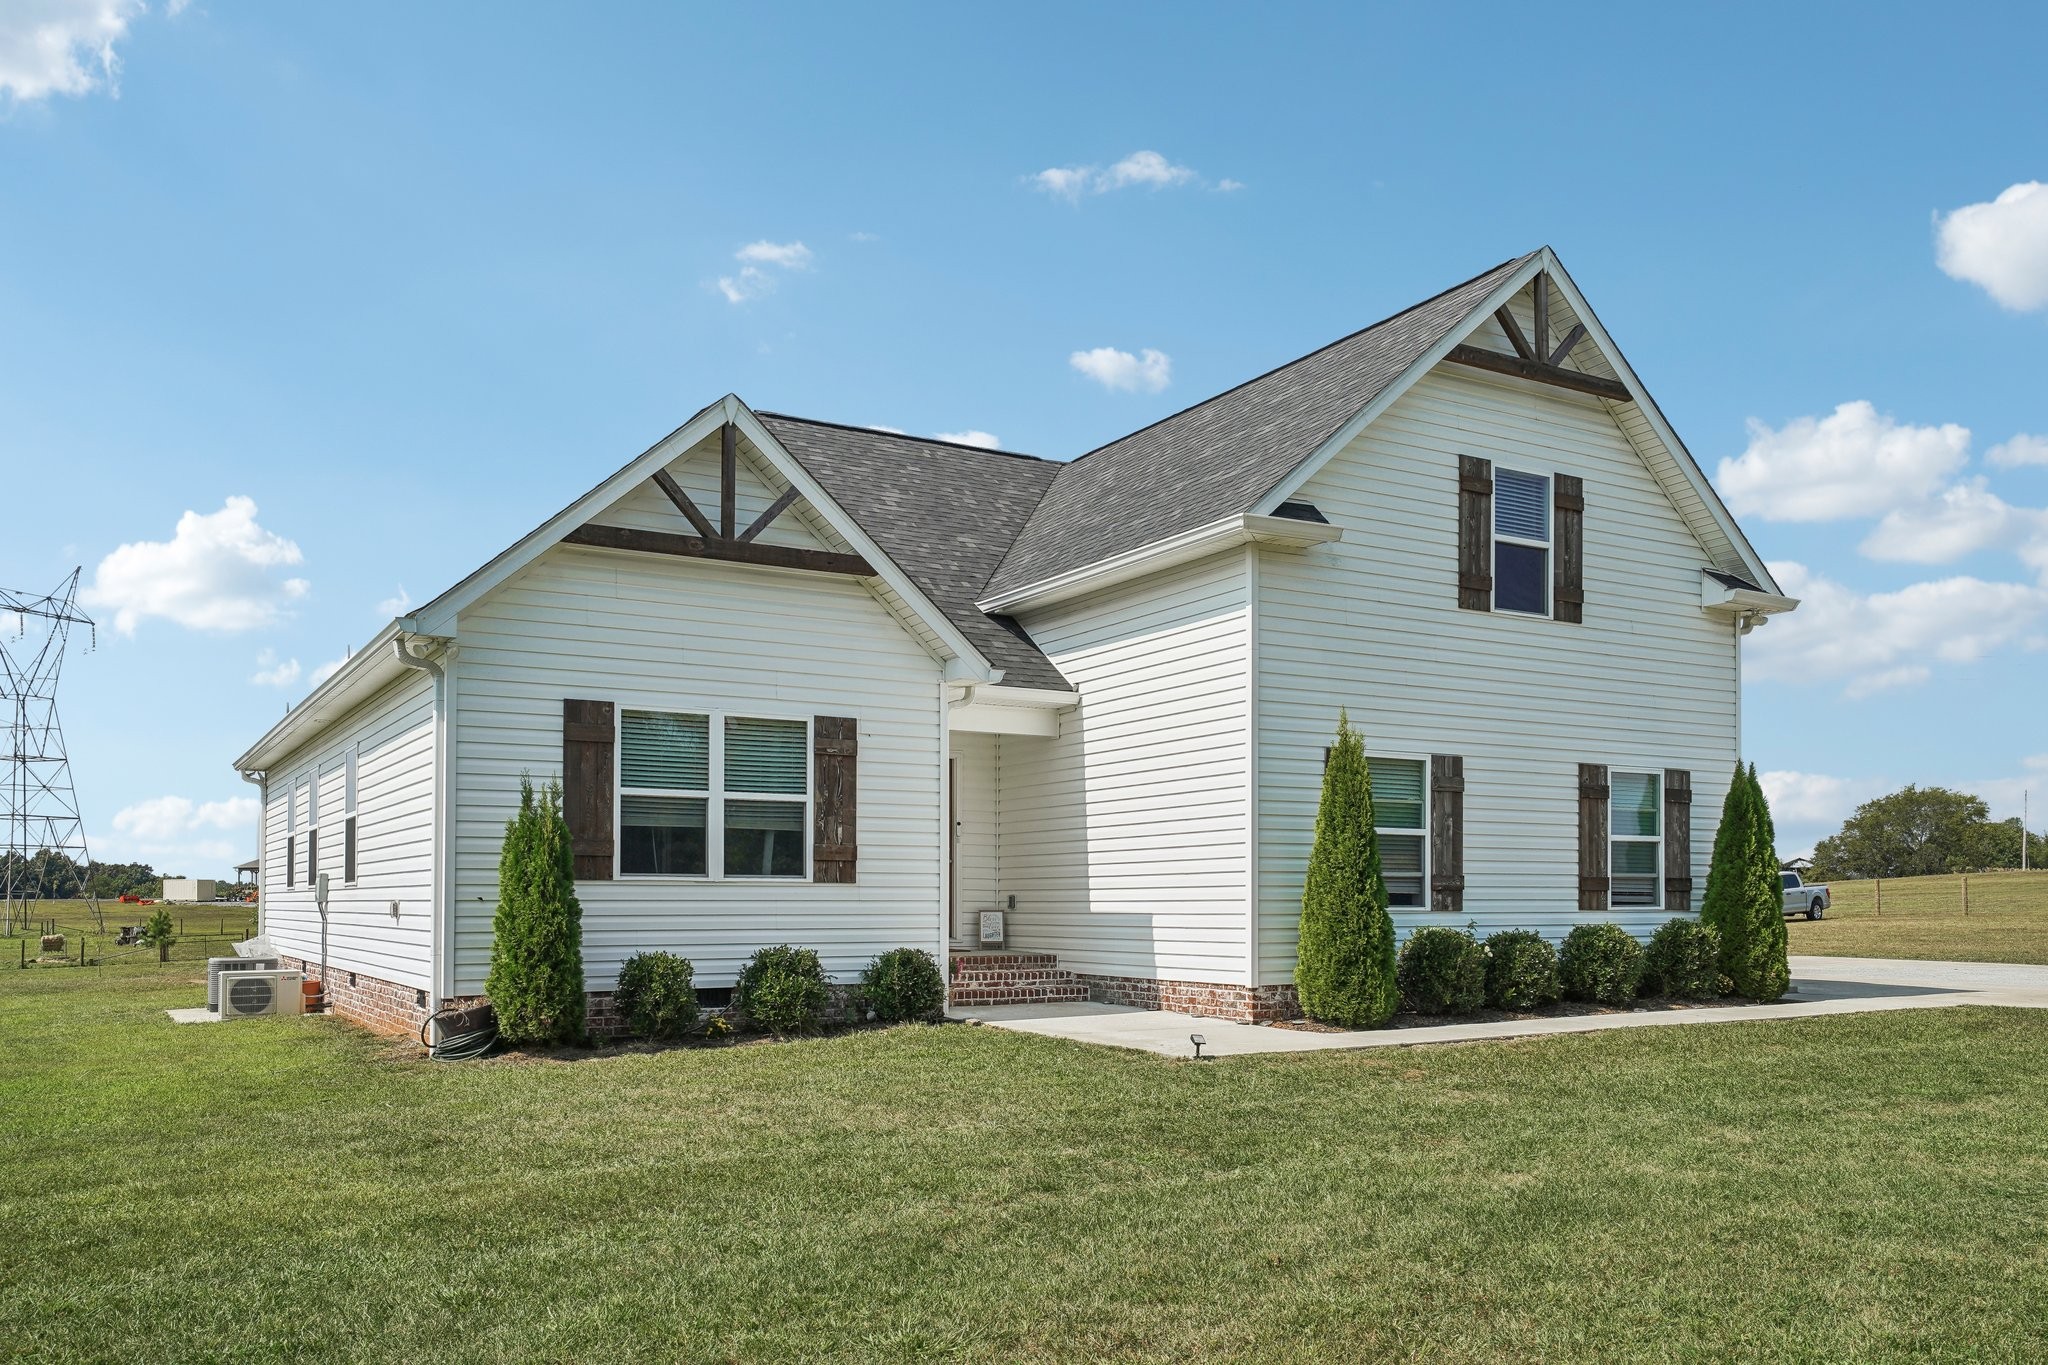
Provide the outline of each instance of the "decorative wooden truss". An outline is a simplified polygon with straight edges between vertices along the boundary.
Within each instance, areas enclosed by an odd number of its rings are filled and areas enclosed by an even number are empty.
[[[1625,385],[1615,380],[1564,368],[1562,363],[1588,332],[1584,324],[1577,324],[1552,348],[1549,337],[1550,281],[1547,272],[1539,272],[1533,282],[1533,337],[1525,334],[1511,310],[1503,304],[1494,314],[1516,353],[1512,356],[1466,344],[1455,346],[1446,358],[1456,363],[1586,393],[1619,402],[1635,401]]]
[[[715,526],[667,470],[656,470],[651,479],[699,534],[695,536],[604,525],[585,525],[563,537],[566,543],[597,547],[746,563],[774,567],[871,577],[876,571],[862,555],[804,548],[759,544],[758,537],[801,496],[794,486],[786,490],[744,529],[737,531],[737,428],[729,422],[721,428],[721,490],[718,522]]]

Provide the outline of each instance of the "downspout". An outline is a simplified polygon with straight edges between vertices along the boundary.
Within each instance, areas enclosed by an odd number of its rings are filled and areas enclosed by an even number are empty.
[[[434,742],[430,896],[429,973],[431,985],[429,1009],[438,1009],[446,997],[444,972],[451,918],[446,911],[448,876],[447,866],[446,813],[451,807],[447,785],[447,674],[430,652],[446,643],[429,637],[400,634],[393,641],[394,657],[401,666],[427,673],[433,681]]]
[[[267,897],[268,796],[266,771],[237,770],[243,781],[259,787],[258,850],[259,854],[257,881],[258,894],[257,905],[257,918],[255,936],[260,938],[263,934],[266,915]]]

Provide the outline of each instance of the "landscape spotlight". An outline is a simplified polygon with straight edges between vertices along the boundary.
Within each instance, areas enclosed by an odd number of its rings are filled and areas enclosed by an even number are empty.
[[[1198,1033],[1189,1035],[1194,1048],[1194,1058],[1200,1060],[1205,1060],[1202,1050],[1206,1045],[1206,1039],[1204,1035]]]

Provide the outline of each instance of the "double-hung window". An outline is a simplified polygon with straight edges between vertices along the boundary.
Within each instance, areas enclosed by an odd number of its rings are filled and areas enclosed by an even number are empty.
[[[318,874],[318,854],[320,774],[316,766],[310,774],[307,785],[307,803],[306,866],[308,884],[317,886]]]
[[[1662,776],[1656,773],[1614,771],[1610,778],[1610,905],[1614,908],[1656,908],[1661,905],[1662,841]]]
[[[345,883],[354,883],[357,879],[357,811],[358,789],[358,748],[352,745],[344,751],[343,818],[343,879]]]
[[[1551,614],[1551,476],[1497,468],[1494,475],[1494,610],[1547,617]]]
[[[731,878],[803,878],[807,872],[807,835],[810,825],[810,741],[808,721],[689,713],[624,710],[620,711],[619,778],[619,875],[624,876],[675,876]]]
[[[1390,906],[1401,908],[1423,908],[1428,905],[1427,764],[1421,759],[1368,757],[1376,834]]]
[[[289,890],[296,887],[297,855],[298,803],[299,791],[297,784],[293,783],[286,787],[287,843],[285,864],[286,886]]]

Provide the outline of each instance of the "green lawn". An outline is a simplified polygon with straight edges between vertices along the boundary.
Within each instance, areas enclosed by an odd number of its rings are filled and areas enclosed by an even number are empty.
[[[428,1063],[330,1018],[171,1026],[160,1011],[200,999],[201,971],[186,962],[0,972],[0,1322],[9,1355],[56,1359],[1084,1360],[2037,1359],[2048,1353],[2048,1145],[2048,1013],[1972,1009],[1648,1030],[1431,1049],[1178,1062],[963,1026],[913,1027],[790,1044],[452,1065]]]
[[[1963,877],[1950,876],[1884,880],[1881,886],[1870,880],[1832,883],[1834,905],[1821,922],[1792,921],[1789,948],[1794,953],[1850,956],[2048,964],[2048,872],[1971,874],[1967,915],[1964,910]]]

